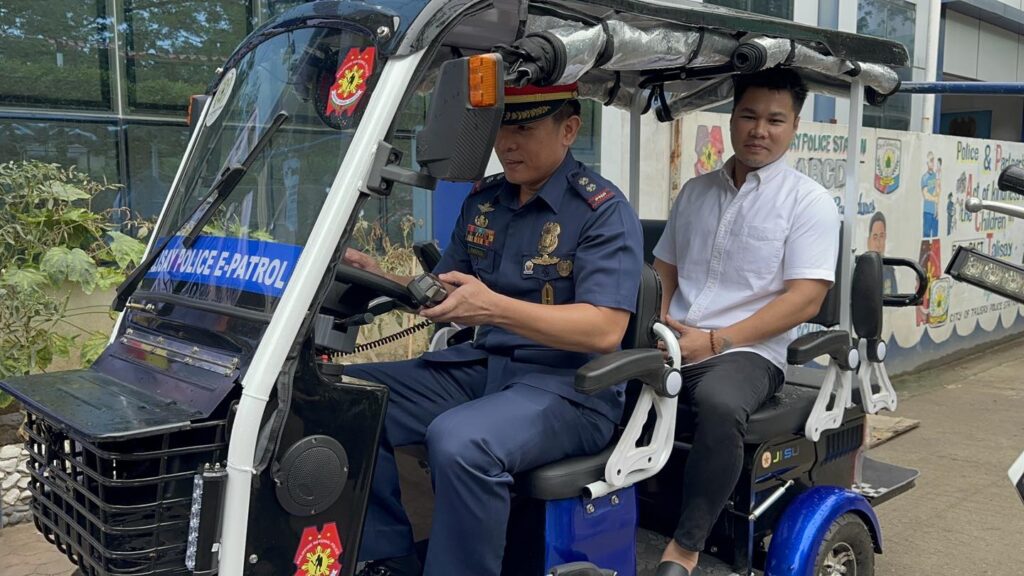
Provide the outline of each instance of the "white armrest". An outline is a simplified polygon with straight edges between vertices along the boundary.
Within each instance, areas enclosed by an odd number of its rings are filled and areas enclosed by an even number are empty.
[[[627,424],[606,465],[604,479],[587,485],[587,491],[592,498],[597,498],[651,477],[658,473],[670,457],[674,444],[677,404],[677,398],[660,396],[649,386],[644,386]],[[657,322],[652,329],[658,339],[664,343],[675,367],[681,366],[681,355],[674,331]],[[650,442],[645,445],[637,446],[653,406],[656,420]]]
[[[805,437],[813,442],[817,441],[824,430],[839,428],[842,423],[846,407],[852,406],[852,385],[853,371],[843,371],[835,360],[830,359],[826,371],[826,375],[819,391],[813,408],[805,424]],[[851,356],[856,356],[856,350],[851,350]]]
[[[896,411],[898,399],[884,365],[885,349],[885,342],[878,342],[880,362],[873,362],[867,354],[863,355],[867,359],[862,365],[858,373],[862,407],[868,414],[875,414],[882,409],[886,409],[890,411]],[[878,392],[875,392],[875,384],[878,388]]]

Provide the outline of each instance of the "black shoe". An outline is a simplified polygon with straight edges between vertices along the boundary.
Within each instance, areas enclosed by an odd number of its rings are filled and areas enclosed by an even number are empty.
[[[416,553],[404,556],[391,558],[367,562],[363,569],[358,572],[356,576],[421,576],[422,572],[422,567]]]
[[[700,576],[699,569],[695,567],[693,571],[689,571],[684,567],[677,563],[669,561],[663,561],[658,566],[655,576]]]

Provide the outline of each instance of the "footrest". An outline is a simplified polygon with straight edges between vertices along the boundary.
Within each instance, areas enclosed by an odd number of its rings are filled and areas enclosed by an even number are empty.
[[[861,482],[854,485],[852,489],[866,498],[872,506],[876,506],[911,489],[914,485],[919,474],[918,470],[881,462],[865,456],[862,463],[861,472]]]

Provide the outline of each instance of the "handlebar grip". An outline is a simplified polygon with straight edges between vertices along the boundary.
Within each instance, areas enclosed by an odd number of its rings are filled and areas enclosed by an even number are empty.
[[[1013,192],[1020,195],[1024,195],[1024,167],[1017,165],[1012,165],[1003,170],[998,179],[997,185],[1001,190]]]

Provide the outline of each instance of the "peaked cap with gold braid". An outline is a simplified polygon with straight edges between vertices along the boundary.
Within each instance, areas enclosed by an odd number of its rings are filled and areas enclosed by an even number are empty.
[[[557,112],[565,103],[578,97],[577,83],[565,85],[546,86],[542,87],[529,85],[521,88],[505,87],[505,109],[502,124],[509,125],[518,125],[531,123],[540,120]]]

